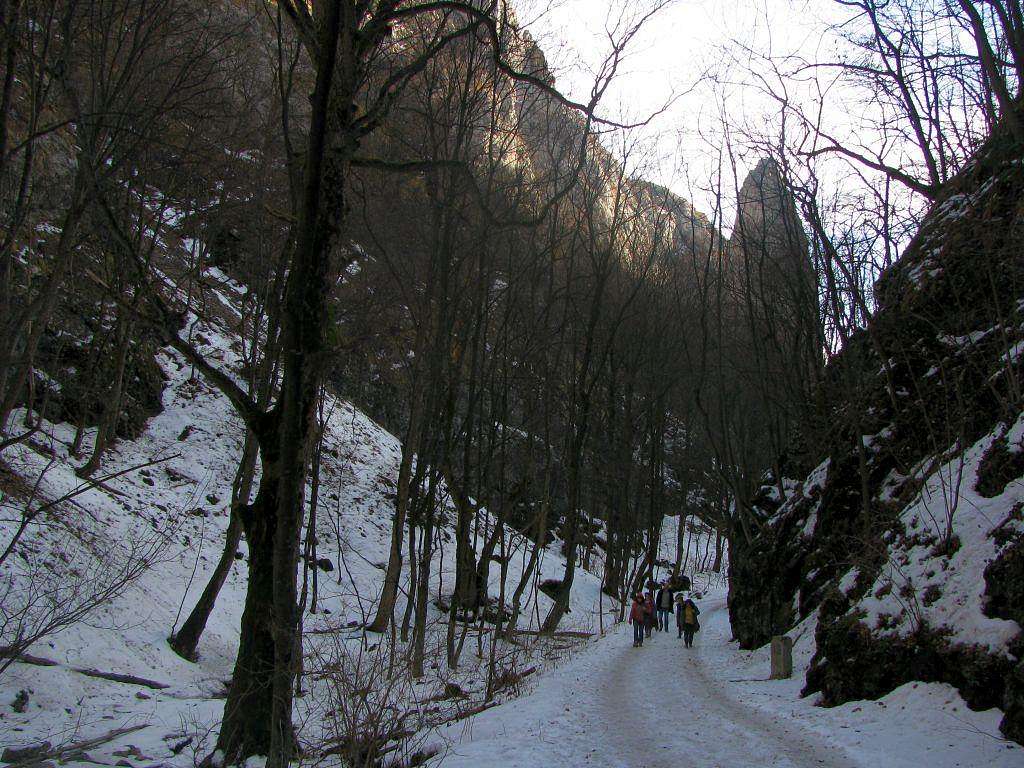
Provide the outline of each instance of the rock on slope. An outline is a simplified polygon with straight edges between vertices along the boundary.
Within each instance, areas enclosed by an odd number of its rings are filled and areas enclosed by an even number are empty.
[[[811,472],[783,471],[800,479],[770,478],[754,505],[765,526],[753,541],[732,540],[730,611],[734,632],[744,648],[757,647],[819,610],[816,654],[807,674],[804,693],[820,692],[824,704],[881,696],[910,680],[947,682],[957,687],[971,707],[1003,709],[1003,734],[1024,742],[1024,640],[1024,416],[1021,396],[1024,366],[1024,150],[1003,135],[984,145],[969,166],[946,186],[902,258],[877,282],[877,309],[868,328],[854,337],[830,364],[821,401],[818,464]]]

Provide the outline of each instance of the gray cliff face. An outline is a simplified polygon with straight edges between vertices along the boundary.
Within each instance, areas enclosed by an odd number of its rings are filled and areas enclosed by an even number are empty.
[[[738,192],[738,211],[731,242],[750,259],[764,259],[778,269],[801,268],[807,260],[808,246],[792,194],[785,185],[777,165],[773,159],[763,158],[747,176]]]
[[[817,314],[816,278],[809,254],[808,242],[791,192],[784,183],[777,164],[771,158],[763,158],[745,179],[738,193],[737,217],[729,243],[739,266],[753,289],[764,284],[774,300],[789,304],[789,311],[795,316],[800,313]]]
[[[721,235],[705,215],[694,208],[689,201],[661,186],[650,182],[642,181],[636,184],[637,194],[647,197],[652,205],[659,211],[669,216],[672,222],[673,252],[677,257],[688,261],[695,258],[702,259],[722,251],[724,247],[724,240]]]
[[[675,250],[681,258],[714,256],[723,259],[735,274],[742,274],[746,268],[774,273],[776,283],[796,271],[805,275],[810,273],[811,265],[808,254],[808,245],[792,194],[785,185],[775,161],[764,157],[747,176],[738,193],[736,220],[731,237],[726,238],[707,217],[687,200],[662,186],[642,180],[634,183],[637,195],[644,196],[661,213],[669,214],[673,222]]]

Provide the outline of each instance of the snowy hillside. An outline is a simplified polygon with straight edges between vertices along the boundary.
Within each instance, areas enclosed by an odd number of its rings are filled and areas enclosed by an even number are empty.
[[[87,750],[90,759],[102,763],[191,765],[210,745],[203,742],[222,717],[224,687],[231,676],[246,585],[244,542],[200,643],[198,661],[192,664],[173,653],[166,640],[193,605],[219,556],[227,524],[231,485],[241,452],[244,428],[228,402],[175,352],[164,349],[158,359],[167,378],[162,412],[150,420],[140,438],[117,443],[96,478],[110,478],[44,510],[28,529],[3,571],[4,615],[9,621],[21,606],[34,615],[53,614],[107,585],[119,594],[80,622],[46,637],[27,651],[36,662],[12,664],[0,677],[0,749],[48,740],[55,747],[95,738],[121,728],[132,732]],[[387,557],[400,444],[350,403],[329,398],[320,482],[318,610],[304,619],[308,664],[313,666],[339,652],[372,659],[380,638],[359,631],[375,606]],[[46,424],[38,434],[4,454],[2,541],[10,541],[26,503],[36,509],[86,486],[73,472],[81,462],[68,456],[74,431],[66,424]],[[196,344],[225,370],[238,372],[237,304],[244,288],[213,270],[221,303],[188,329]],[[431,662],[427,677],[407,693],[419,702],[444,694],[445,684],[455,684],[469,696],[465,709],[482,693],[481,664],[488,650],[472,632],[458,673]],[[591,632],[598,622],[599,580],[581,572],[572,592],[572,610],[562,628]],[[532,645],[524,635],[524,647],[513,646],[501,668],[510,674],[554,661],[571,651],[572,641]],[[306,723],[299,737],[327,738],[331,727],[312,696],[298,703]],[[454,560],[444,531],[431,592],[450,595]],[[532,589],[519,626],[534,629],[547,610],[549,598]],[[443,651],[446,615],[432,605],[428,658]],[[564,564],[556,541],[542,556],[537,579],[560,577]],[[525,541],[514,533],[508,537],[510,579],[522,572]],[[90,670],[142,679],[119,683],[75,670]],[[125,568],[130,575],[122,589],[104,582]],[[405,609],[405,586],[395,614],[400,619]],[[498,583],[498,564],[492,563],[492,581]]]

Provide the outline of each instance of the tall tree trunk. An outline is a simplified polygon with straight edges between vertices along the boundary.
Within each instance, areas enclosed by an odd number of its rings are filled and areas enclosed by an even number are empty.
[[[220,558],[207,584],[192,610],[181,627],[169,640],[170,647],[179,655],[189,660],[196,660],[199,643],[222,587],[236,559],[243,528],[239,509],[250,501],[258,452],[257,441],[251,431],[247,431],[240,462],[233,482],[228,526]]]
[[[417,679],[424,675],[425,648],[427,629],[427,609],[429,601],[429,582],[433,544],[433,494],[430,494],[420,541],[414,617],[412,658],[410,667],[412,676]]]
[[[273,564],[278,500],[276,495],[277,478],[267,472],[267,460],[264,456],[264,474],[258,494],[252,505],[240,507],[239,514],[249,548],[249,578],[241,625],[239,649],[228,692],[217,748],[223,755],[223,765],[236,764],[249,755],[267,755],[271,747],[272,688],[275,663]]]
[[[500,515],[495,515],[495,523],[491,534],[486,541],[477,562],[475,578],[477,590],[476,607],[486,607],[489,598],[488,591],[490,564],[494,556],[494,552],[499,542],[503,541],[503,527]]]
[[[456,545],[456,580],[453,604],[465,610],[475,610],[478,606],[477,563],[471,539],[472,525],[477,513],[477,508],[471,503],[463,490],[455,487],[453,472],[445,471],[445,479],[452,499],[456,507],[455,541]]]
[[[414,609],[415,597],[417,590],[417,579],[418,567],[415,532],[417,528],[410,519],[408,524],[409,576],[409,586],[401,630],[401,640],[404,644],[409,641],[409,633]]]
[[[207,584],[188,617],[181,627],[168,641],[172,649],[180,656],[191,661],[198,660],[197,648],[220,591],[235,561],[241,537],[242,527],[237,508],[233,504],[229,514],[229,522],[221,555]]]
[[[679,516],[679,521],[677,525],[676,539],[675,541],[676,555],[672,575],[673,579],[679,576],[683,561],[683,546],[685,530],[685,523],[688,516],[682,511]]]
[[[522,597],[531,581],[539,560],[540,553],[546,545],[546,526],[547,510],[549,505],[546,500],[542,505],[542,511],[539,520],[539,535],[535,545],[532,549],[525,569],[514,591],[512,599],[512,612],[507,625],[505,633],[506,639],[511,639],[517,626],[521,611]]]
[[[575,442],[569,474],[568,506],[565,524],[563,528],[566,563],[563,578],[550,609],[542,625],[542,632],[553,633],[564,615],[569,609],[569,601],[575,574],[577,550],[576,539],[577,518],[578,514],[576,507],[580,498],[579,490],[582,468],[583,434],[578,434]]]
[[[621,537],[617,531],[609,527],[607,534],[607,546],[605,562],[604,576],[601,591],[612,597],[619,597],[622,584]]]
[[[236,672],[242,682],[233,680],[225,706],[222,729],[217,745],[229,762],[257,754],[268,755],[267,768],[287,768],[295,749],[292,719],[298,623],[297,574],[309,441],[322,380],[331,249],[339,237],[346,213],[346,181],[355,141],[352,128],[354,91],[353,48],[357,22],[348,3],[325,3],[320,21],[316,79],[312,99],[304,181],[296,230],[297,236],[282,312],[282,377],[279,399],[273,411],[264,418],[264,432],[258,436],[263,463],[261,486],[250,525],[242,517],[251,550],[249,581],[241,640],[265,654],[269,638],[271,654],[268,676],[265,656],[252,658],[240,648]],[[342,66],[338,66],[339,45],[343,48]]]
[[[580,502],[583,465],[583,455],[587,440],[590,412],[590,395],[584,394],[577,410],[577,423],[570,453],[570,460],[568,476],[568,507],[566,521],[564,528],[566,555],[566,562],[563,579],[550,610],[544,621],[542,628],[543,632],[554,633],[562,617],[569,609],[569,602],[576,569],[577,544],[578,507]]]
[[[512,596],[512,612],[505,633],[505,638],[510,640],[513,636],[521,613],[521,601],[527,587],[531,581],[539,560],[541,552],[545,549],[547,542],[547,524],[551,501],[550,489],[551,485],[552,463],[550,452],[546,452],[543,480],[544,495],[540,501],[540,508],[535,523],[535,544],[530,553],[529,559]],[[534,443],[534,435],[532,431],[527,436],[527,445],[532,447]]]
[[[210,579],[196,604],[181,628],[169,640],[172,649],[184,658],[191,660],[197,659],[198,645],[224,583],[236,558],[242,534],[239,506],[248,505],[251,499],[258,453],[258,442],[253,432],[247,428],[239,464],[232,484],[229,522],[221,555]],[[268,308],[266,334],[267,344],[253,373],[249,388],[255,396],[257,404],[263,406],[270,401],[279,352],[278,331],[280,326],[281,292],[285,274],[284,266],[287,260],[287,250],[280,255],[267,301]],[[259,342],[258,321],[253,320],[252,359],[257,356],[256,346]]]
[[[393,618],[394,608],[397,601],[402,567],[402,551],[411,493],[411,484],[415,451],[420,444],[426,403],[425,394],[421,391],[414,391],[408,426],[402,446],[402,453],[397,482],[395,510],[392,520],[392,528],[388,560],[382,590],[375,617],[366,630],[379,633],[386,631]],[[414,365],[413,386],[415,390],[420,390],[424,388],[417,373],[420,369],[419,361],[422,355],[417,355]],[[422,330],[418,329],[417,337],[422,336]]]
[[[117,324],[115,357],[112,383],[109,391],[103,399],[103,412],[98,425],[92,453],[88,461],[75,472],[81,479],[91,476],[99,467],[104,453],[115,436],[117,423],[120,416],[124,377],[130,343],[131,322],[125,317],[125,310],[119,310]]]

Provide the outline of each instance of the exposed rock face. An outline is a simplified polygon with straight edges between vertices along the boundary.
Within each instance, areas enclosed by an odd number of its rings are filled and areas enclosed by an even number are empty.
[[[747,260],[764,261],[765,267],[784,273],[797,269],[803,270],[808,267],[808,243],[791,193],[784,184],[777,164],[771,158],[764,158],[746,177],[739,191],[737,217],[731,242],[747,254]]]
[[[714,254],[722,247],[723,239],[718,231],[704,214],[698,211],[686,200],[660,185],[649,182],[641,181],[636,184],[637,196],[646,196],[650,204],[670,217],[672,224],[673,252],[680,258],[688,260],[695,258],[707,258],[709,254]]]
[[[736,281],[745,300],[752,327],[762,329],[771,342],[752,345],[767,376],[775,378],[775,386],[780,395],[795,403],[805,401],[807,388],[819,384],[822,363],[822,340],[819,334],[818,278],[810,257],[808,244],[793,196],[774,160],[765,157],[748,175],[739,189],[737,216],[729,242]]]
[[[37,408],[46,403],[46,417],[53,421],[92,426],[98,423],[110,391],[110,360],[114,357],[113,340],[107,339],[93,346],[82,340],[101,332],[90,327],[94,322],[82,323],[82,316],[67,307],[61,307],[52,325],[56,330],[48,329],[42,337],[37,358],[34,402]],[[124,382],[115,431],[117,437],[134,439],[141,434],[147,420],[162,410],[162,395],[166,378],[155,358],[160,344],[150,334],[140,333],[131,341],[125,365]]]
[[[1024,354],[1024,148],[999,135],[984,146],[968,168],[946,186],[901,260],[878,281],[876,316],[826,369],[820,400],[817,468],[797,481],[770,479],[754,506],[765,528],[752,542],[732,540],[730,612],[736,636],[744,647],[756,647],[819,609],[816,656],[807,675],[805,693],[820,692],[826,704],[879,696],[912,679],[954,684],[972,707],[1002,707],[1004,734],[1024,741],[1024,674],[1020,626],[1024,621],[1024,422],[1021,392]]]
[[[778,523],[766,528],[751,548],[741,536],[734,537],[730,543],[729,574],[730,579],[729,608],[733,630],[744,648],[754,648],[766,644],[781,626],[787,628],[795,623],[794,596],[798,591],[804,572],[805,548],[800,546],[800,527],[802,522],[799,516],[788,515],[779,518]],[[774,489],[766,486],[756,501],[754,507],[755,511],[769,519],[778,509],[779,501]],[[774,566],[767,568],[768,562]]]

